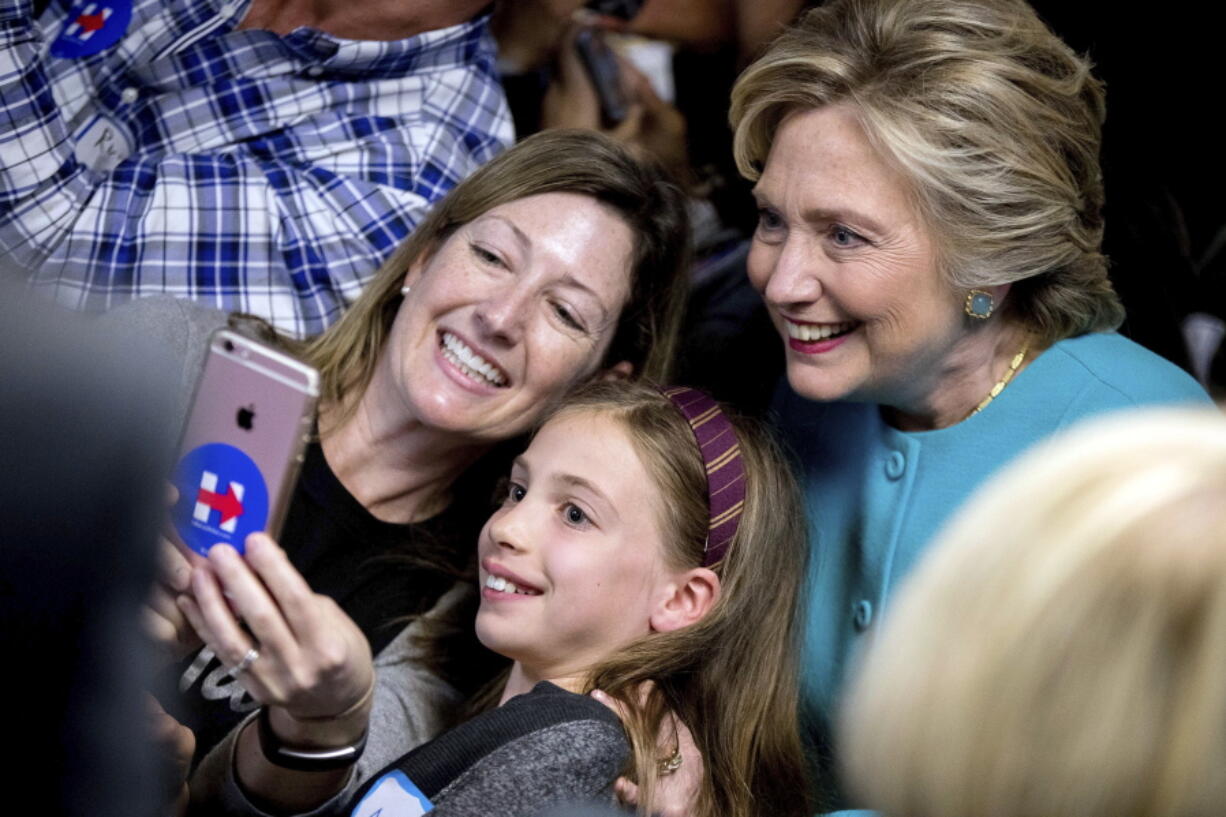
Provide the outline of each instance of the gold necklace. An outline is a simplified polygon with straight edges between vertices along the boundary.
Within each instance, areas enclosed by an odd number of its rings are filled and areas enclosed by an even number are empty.
[[[1008,369],[1004,375],[991,389],[988,394],[967,416],[968,418],[980,412],[998,396],[1012,379],[1020,367],[1029,349],[1029,342],[1027,341],[1012,359]]]

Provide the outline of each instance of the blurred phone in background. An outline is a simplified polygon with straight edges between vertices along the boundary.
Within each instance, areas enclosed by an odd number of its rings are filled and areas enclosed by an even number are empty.
[[[606,128],[614,128],[626,118],[628,111],[628,103],[622,87],[621,73],[616,57],[598,29],[585,28],[576,35],[575,47],[597,95],[601,114],[601,125]]]
[[[600,101],[603,127],[610,128],[623,121],[633,100],[627,100],[616,55],[627,61],[648,78],[657,96],[671,104],[675,98],[672,62],[673,46],[665,41],[652,39],[618,30],[609,33],[598,28],[583,30],[575,44]],[[584,5],[585,11],[613,20],[628,22],[637,16],[645,4],[645,0],[588,0]]]

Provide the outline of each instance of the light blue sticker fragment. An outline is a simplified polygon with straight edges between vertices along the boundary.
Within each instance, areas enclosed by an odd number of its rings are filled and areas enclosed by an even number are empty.
[[[382,775],[357,805],[351,813],[351,817],[419,817],[433,810],[434,806],[429,800],[404,773],[397,769]]]

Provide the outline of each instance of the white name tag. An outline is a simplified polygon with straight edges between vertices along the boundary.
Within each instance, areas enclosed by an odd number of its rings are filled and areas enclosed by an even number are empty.
[[[132,153],[133,145],[127,130],[104,115],[98,115],[81,130],[76,138],[75,155],[78,161],[101,173],[106,173],[112,170]]]

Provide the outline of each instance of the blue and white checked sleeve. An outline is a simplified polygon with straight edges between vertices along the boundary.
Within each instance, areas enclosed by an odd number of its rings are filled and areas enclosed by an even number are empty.
[[[72,307],[98,311],[133,297],[165,292],[263,316],[298,337],[319,332],[335,319],[434,201],[511,140],[510,124],[482,21],[420,35],[410,44],[340,42],[306,29],[281,38],[269,32],[221,32],[139,62],[140,46],[181,22],[184,31],[199,23],[198,4],[177,0],[138,0],[124,45],[134,58],[123,64],[115,55],[55,64],[30,17],[28,0],[0,1],[0,252],[30,272],[32,282]],[[78,144],[92,117],[100,117],[124,134],[131,152],[111,170],[97,170],[79,159]],[[92,88],[91,105],[69,102],[74,88]],[[78,107],[70,125],[63,110]]]

